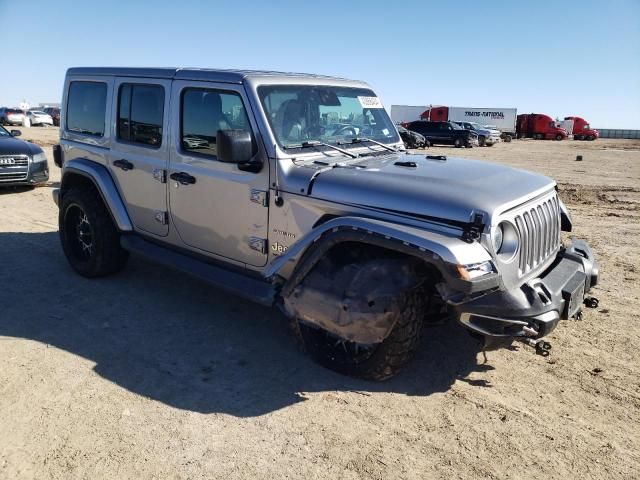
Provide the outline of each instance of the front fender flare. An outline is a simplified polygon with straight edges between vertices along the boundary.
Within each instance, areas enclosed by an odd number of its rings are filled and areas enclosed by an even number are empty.
[[[288,280],[284,294],[298,283],[311,269],[319,257],[335,244],[345,241],[353,241],[386,247],[421,258],[433,265],[450,281],[455,283],[456,289],[469,292],[498,286],[499,280],[497,273],[480,282],[466,282],[453,276],[456,264],[465,265],[491,260],[489,253],[477,242],[468,243],[456,237],[405,225],[391,223],[369,218],[346,216],[333,219],[316,227],[290,247],[287,251],[272,262],[265,270],[264,276],[268,278],[278,275]]]
[[[92,182],[100,194],[105,205],[112,217],[118,230],[122,232],[126,232],[133,231],[133,226],[125,205],[111,176],[107,168],[100,164],[90,160],[84,159],[74,159],[64,163],[64,167],[62,176],[60,197],[63,197],[65,191],[69,186],[65,187],[65,180],[69,179],[71,175],[79,175],[88,179]]]

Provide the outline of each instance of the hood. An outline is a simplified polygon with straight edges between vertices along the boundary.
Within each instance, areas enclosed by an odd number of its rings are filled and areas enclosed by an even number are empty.
[[[490,218],[527,201],[553,188],[556,184],[552,179],[538,174],[494,163],[451,157],[441,160],[428,159],[425,155],[411,155],[400,153],[362,159],[353,163],[349,162],[345,167],[328,168],[315,174],[315,178],[312,182],[311,196],[324,200],[373,208],[401,214],[444,219],[456,222],[467,223],[471,221],[474,213],[487,213]],[[417,166],[400,166],[410,161]]]
[[[42,149],[36,145],[30,143],[13,137],[4,137],[0,137],[0,155],[28,155],[30,156],[42,152]]]

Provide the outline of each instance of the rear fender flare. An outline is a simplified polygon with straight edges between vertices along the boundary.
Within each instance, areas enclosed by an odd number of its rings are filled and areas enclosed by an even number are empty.
[[[60,198],[63,198],[65,191],[69,189],[69,185],[73,177],[77,175],[89,179],[93,184],[100,195],[104,203],[111,215],[118,230],[122,232],[128,232],[133,231],[133,226],[125,205],[121,197],[114,181],[106,167],[96,162],[86,159],[74,159],[64,163],[60,193]]]

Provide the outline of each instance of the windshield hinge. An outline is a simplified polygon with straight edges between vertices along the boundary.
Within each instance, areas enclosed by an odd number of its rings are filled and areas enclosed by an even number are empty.
[[[462,235],[462,239],[466,242],[470,243],[480,238],[480,235],[484,229],[484,215],[479,213],[475,213],[472,223],[467,224],[467,226],[464,230]]]

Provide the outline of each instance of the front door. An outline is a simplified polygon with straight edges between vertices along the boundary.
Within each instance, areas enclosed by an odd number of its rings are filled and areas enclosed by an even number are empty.
[[[109,167],[121,193],[126,202],[128,211],[135,228],[146,233],[162,236],[168,235],[167,214],[166,170],[168,165],[169,147],[168,123],[171,88],[171,80],[122,77],[115,80],[112,116],[115,120],[112,127],[112,147],[110,153]]]
[[[269,169],[266,161],[261,171],[256,173],[240,170],[236,164],[219,162],[216,155],[216,135],[218,130],[231,129],[248,130],[256,140],[257,128],[242,86],[204,82],[175,80],[173,84],[172,105],[172,121],[177,127],[172,134],[174,146],[171,153],[169,169],[169,190],[170,216],[182,242],[189,247],[239,262],[255,266],[264,266],[267,260],[268,206],[267,196],[269,177]],[[264,155],[255,140],[254,155]],[[184,181],[172,180],[171,175]]]

